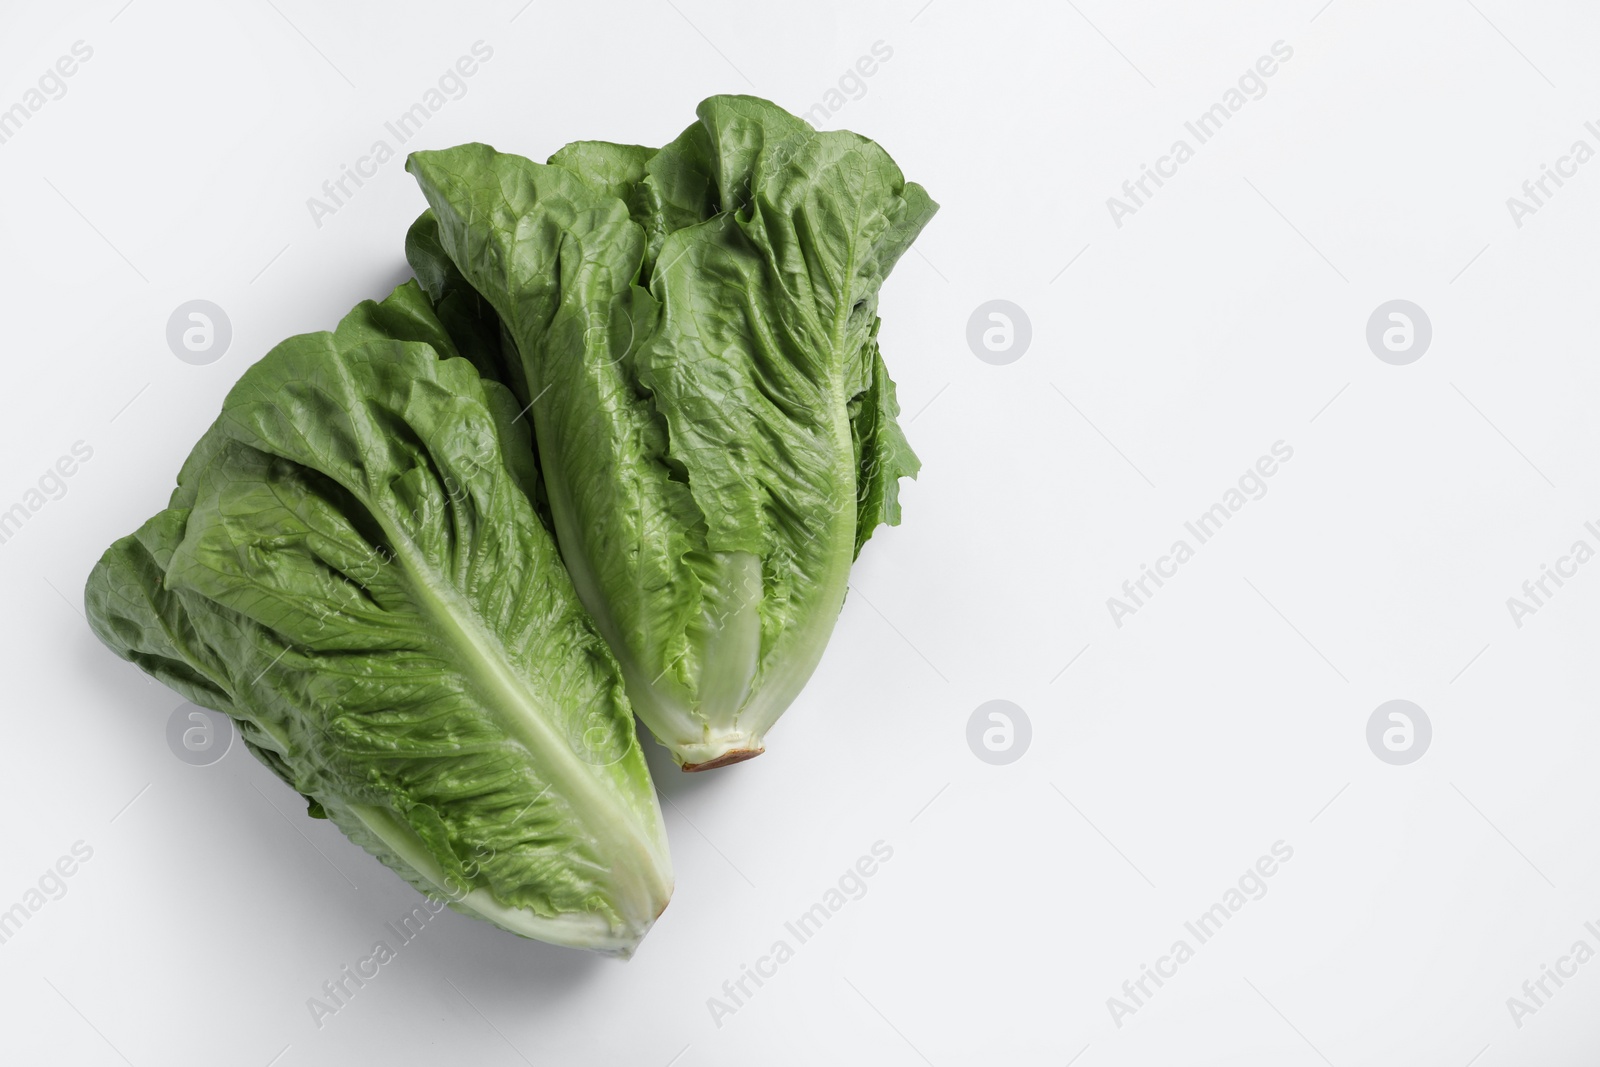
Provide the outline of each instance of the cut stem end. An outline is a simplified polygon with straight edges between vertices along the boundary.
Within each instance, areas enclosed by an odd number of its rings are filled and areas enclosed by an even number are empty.
[[[685,772],[698,772],[736,764],[753,758],[763,753],[765,747],[756,747],[752,749],[736,749],[727,751],[709,760],[702,762],[685,762],[681,764],[681,769]]]

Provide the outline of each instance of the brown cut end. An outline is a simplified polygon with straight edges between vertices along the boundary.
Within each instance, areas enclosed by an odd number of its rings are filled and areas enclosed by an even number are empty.
[[[698,772],[722,767],[743,762],[764,753],[764,747],[753,749],[737,749],[726,752],[712,760],[700,763],[683,763],[680,768],[685,772]]]

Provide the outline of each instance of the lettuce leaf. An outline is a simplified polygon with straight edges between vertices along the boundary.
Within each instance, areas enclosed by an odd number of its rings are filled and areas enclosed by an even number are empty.
[[[438,313],[416,283],[406,283],[384,301],[362,303],[332,332],[290,338],[249,369],[226,398],[222,413],[189,457],[168,507],[107,551],[88,579],[86,602],[91,626],[107,646],[193,701],[233,716],[250,750],[358,843],[419,889],[522,936],[628,955],[669,900],[672,881],[661,819],[615,659],[585,613],[530,498],[538,476],[520,400],[479,371],[498,367],[499,325],[465,293]]]
[[[714,97],[699,106],[699,121],[661,151],[589,141],[568,146],[543,165],[478,144],[412,155],[408,163],[430,204],[407,247],[415,271],[436,300],[463,283],[490,304],[520,358],[521,380],[504,379],[530,406],[554,530],[578,593],[618,657],[635,710],[685,769],[722,765],[762,752],[766,731],[797,695],[820,659],[846,593],[850,564],[877,525],[899,521],[898,479],[916,474],[917,462],[895,421],[898,406],[876,342],[878,289],[937,207],[875,143],[847,132],[820,133],[772,104],[749,97]]]

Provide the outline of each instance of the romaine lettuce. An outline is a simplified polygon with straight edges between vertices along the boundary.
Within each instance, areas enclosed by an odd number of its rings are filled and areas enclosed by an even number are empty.
[[[537,476],[520,402],[503,386],[479,377],[500,360],[498,325],[465,295],[436,309],[414,282],[380,302],[361,304],[332,331],[290,338],[245,372],[184,467],[168,508],[109,549],[89,577],[86,600],[91,626],[107,646],[193,701],[233,716],[249,749],[343,831],[419,889],[520,935],[628,955],[669,900],[672,882],[662,822],[615,659],[584,613],[550,536],[530,501]]]
[[[414,154],[407,163],[431,205],[406,242],[413,268],[434,299],[470,304],[475,293],[491,306],[517,357],[491,368],[530,410],[551,521],[573,584],[619,659],[635,711],[686,770],[722,765],[762,752],[766,732],[804,686],[823,652],[844,599],[850,564],[876,526],[899,520],[898,481],[919,465],[895,421],[899,406],[877,345],[879,287],[937,207],[875,143],[848,132],[819,132],[774,105],[748,97],[714,97],[699,106],[699,121],[662,150],[599,142],[575,142],[543,165],[478,144]]]

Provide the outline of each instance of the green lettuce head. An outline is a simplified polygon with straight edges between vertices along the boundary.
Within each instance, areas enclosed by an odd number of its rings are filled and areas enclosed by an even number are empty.
[[[520,935],[626,956],[669,901],[672,881],[663,826],[615,659],[586,616],[533,501],[536,473],[520,402],[473,367],[494,360],[499,338],[460,301],[437,311],[415,283],[406,283],[382,303],[362,303],[332,331],[290,338],[246,371],[184,466],[168,507],[107,550],[87,581],[86,604],[91,627],[107,646],[189,699],[233,717],[249,749],[323,816],[420,890]]]
[[[597,142],[570,144],[544,165],[479,144],[411,155],[408,164],[432,207],[412,228],[406,251],[419,280],[439,305],[497,319],[502,348],[479,366],[508,385],[531,414],[550,521],[578,595],[617,656],[634,710],[686,770],[713,767],[751,757],[817,666],[845,597],[850,565],[877,525],[899,522],[898,483],[919,465],[896,422],[899,405],[878,348],[878,293],[885,277],[937,208],[876,143],[848,132],[820,132],[772,104],[749,97],[713,97],[699,106],[699,121],[662,150]]]

